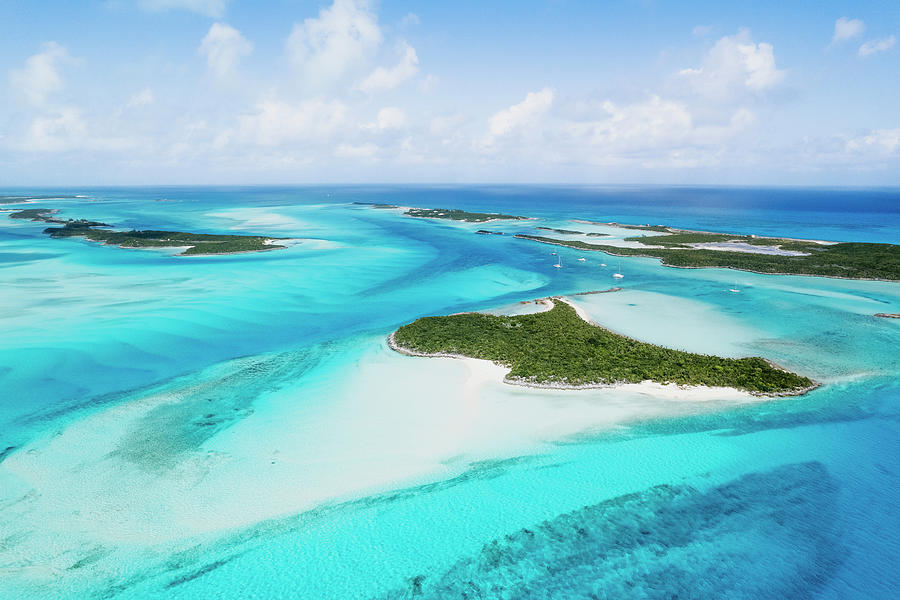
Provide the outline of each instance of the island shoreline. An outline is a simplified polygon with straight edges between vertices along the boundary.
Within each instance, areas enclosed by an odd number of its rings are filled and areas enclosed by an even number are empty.
[[[658,260],[663,267],[681,269],[726,269],[734,271],[752,273],[760,275],[787,276],[796,276],[826,278],[853,281],[871,281],[895,283],[899,280],[879,278],[849,277],[834,275],[825,275],[805,273],[775,272],[765,272],[720,265],[700,266],[673,265],[665,263],[663,258],[646,254],[618,254],[605,249],[593,248],[575,247],[560,241],[552,241],[540,240],[521,234],[514,234],[513,238],[549,245],[555,245],[571,249],[602,253],[619,258],[646,258]],[[639,247],[634,249],[640,251]]]
[[[611,389],[631,385],[636,385],[648,387],[663,386],[673,386],[678,389],[687,391],[723,389],[759,398],[770,398],[802,396],[824,385],[813,380],[810,386],[785,391],[765,393],[726,386],[682,385],[670,382],[664,383],[648,379],[640,382],[621,381],[583,384],[568,384],[560,382],[539,382],[522,378],[511,378],[507,375],[500,381],[506,384],[539,389],[568,390]],[[390,349],[400,354],[412,357],[429,358],[447,358],[472,361],[486,361],[510,370],[509,366],[497,361],[482,359],[462,354],[445,352],[427,353],[402,346],[395,340],[396,329],[387,336],[387,344]],[[618,336],[634,339],[600,325],[594,321],[579,307],[570,300],[562,296],[550,296],[527,301],[548,305],[552,309],[554,300],[558,300],[572,307],[580,318],[590,325],[601,328]],[[790,374],[791,371],[764,357],[763,360],[773,368]],[[474,311],[468,311],[454,314],[481,314]]]

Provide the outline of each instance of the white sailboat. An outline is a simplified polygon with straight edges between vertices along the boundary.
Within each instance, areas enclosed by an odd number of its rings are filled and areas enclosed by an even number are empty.
[[[735,284],[733,288],[729,288],[729,292],[735,293],[739,293],[741,291],[738,287],[737,282],[735,282]]]
[[[583,257],[579,257],[581,258],[576,259],[581,262],[585,262],[587,260]]]
[[[621,269],[621,261],[619,261],[618,264],[617,272],[613,274],[613,278],[617,279],[621,279],[624,278],[624,275],[620,273]]]
[[[554,265],[552,265],[556,268],[560,268],[562,267],[561,262],[561,256],[558,256],[558,263]]]

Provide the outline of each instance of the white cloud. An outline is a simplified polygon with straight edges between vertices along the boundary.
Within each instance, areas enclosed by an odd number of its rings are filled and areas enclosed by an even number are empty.
[[[377,145],[370,143],[356,145],[350,144],[341,144],[334,150],[333,155],[337,157],[346,158],[373,158],[378,154],[380,149]]]
[[[30,125],[23,145],[25,150],[47,152],[55,152],[67,150],[81,145],[86,137],[87,131],[86,125],[79,110],[72,108],[66,108],[53,115],[41,116],[34,118]]]
[[[152,12],[158,12],[170,10],[184,10],[215,18],[219,18],[224,15],[227,3],[227,0],[138,0],[138,4],[142,9]]]
[[[155,96],[152,90],[148,87],[135,94],[130,97],[126,104],[126,108],[138,108],[148,106],[155,102]]]
[[[320,86],[339,80],[351,69],[364,63],[382,41],[382,32],[367,0],[335,0],[331,6],[320,10],[318,18],[306,18],[302,24],[295,24],[286,42],[286,49],[289,57],[304,73],[309,85]]]
[[[832,43],[840,43],[861,35],[865,29],[865,25],[863,21],[858,19],[849,19],[846,17],[841,17],[836,20],[834,26],[834,31]]]
[[[237,141],[254,143],[263,146],[275,146],[298,141],[314,143],[327,142],[346,122],[348,110],[344,104],[336,100],[311,99],[296,105],[274,100],[260,102],[254,114],[239,117],[236,135]]]
[[[429,93],[435,89],[438,85],[439,81],[438,77],[432,74],[426,74],[419,84],[419,89],[424,93]]]
[[[119,151],[132,147],[133,141],[121,136],[98,135],[89,125],[81,110],[73,107],[68,107],[37,116],[30,122],[18,144],[19,149],[30,152],[47,153],[58,153],[75,150],[83,150],[100,152]]]
[[[869,41],[861,45],[858,52],[860,57],[867,57],[880,52],[886,51],[894,47],[896,40],[895,36],[892,35],[888,37]]]
[[[432,135],[439,136],[446,136],[450,134],[457,133],[462,126],[467,120],[466,116],[461,113],[456,113],[448,115],[442,116],[432,118],[429,124],[429,131]]]
[[[402,127],[406,122],[406,115],[402,109],[395,107],[385,107],[378,112],[376,124],[378,129],[383,130],[396,129]]]
[[[485,143],[489,145],[498,139],[522,128],[533,127],[537,122],[551,107],[554,99],[554,92],[549,88],[545,88],[537,92],[529,92],[523,101],[500,111],[493,115],[489,121],[489,131]]]
[[[713,99],[724,100],[732,98],[740,93],[748,92],[758,94],[777,86],[785,77],[785,71],[776,68],[773,45],[766,43],[753,43],[747,30],[740,30],[737,35],[721,37],[710,50],[701,67],[685,69],[679,72],[680,76],[689,82],[695,92]]]
[[[415,49],[404,43],[404,56],[398,64],[391,68],[378,67],[357,86],[362,91],[370,94],[394,89],[415,75],[418,71],[418,58]]]
[[[407,15],[402,18],[400,22],[400,27],[417,26],[421,24],[420,18],[416,14],[412,12],[408,12]]]
[[[566,123],[565,130],[568,135],[585,145],[604,147],[618,151],[657,147],[663,144],[683,142],[691,133],[693,126],[692,117],[686,106],[679,102],[664,100],[657,96],[653,96],[646,102],[620,106],[608,101],[601,104],[602,113],[600,118],[592,121],[570,122]]]
[[[75,62],[64,46],[52,41],[44,44],[41,52],[30,57],[26,60],[23,68],[11,71],[9,75],[13,87],[21,93],[33,105],[41,105],[45,104],[49,96],[63,89],[64,82],[59,72],[59,68],[61,64]]]
[[[846,145],[846,149],[851,152],[858,153],[865,153],[872,152],[882,155],[888,155],[896,153],[900,150],[900,128],[894,129],[881,129],[875,130],[866,135],[855,137],[847,141]]]
[[[198,52],[206,58],[208,67],[217,77],[224,77],[233,72],[242,57],[251,54],[254,45],[246,39],[238,30],[226,24],[217,22],[212,25],[199,46]]]

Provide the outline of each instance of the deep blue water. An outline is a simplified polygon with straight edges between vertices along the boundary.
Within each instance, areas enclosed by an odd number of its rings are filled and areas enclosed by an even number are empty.
[[[618,259],[560,249],[564,269],[555,269],[547,247],[507,236],[473,235],[479,226],[412,219],[355,202],[502,212],[537,217],[537,221],[489,224],[509,233],[545,226],[579,229],[570,219],[666,224],[686,228],[841,241],[900,242],[900,190],[679,187],[397,186],[324,186],[320,187],[0,189],[3,194],[72,194],[86,197],[32,203],[123,227],[260,234],[305,240],[285,250],[225,257],[177,257],[170,251],[127,250],[43,236],[44,223],[0,221],[0,598],[212,598],[233,597],[372,598],[891,598],[900,581],[895,564],[900,552],[900,470],[900,322],[871,316],[877,312],[900,312],[900,284],[664,268],[652,259]],[[396,356],[383,346],[389,331],[420,316],[499,307],[542,296],[606,288],[613,284],[603,260],[625,272],[622,293],[585,297],[583,306],[603,325],[647,340],[703,352],[763,355],[826,383],[808,396],[748,404],[720,399],[694,405],[607,391],[564,395],[485,384],[473,395],[462,366]]]

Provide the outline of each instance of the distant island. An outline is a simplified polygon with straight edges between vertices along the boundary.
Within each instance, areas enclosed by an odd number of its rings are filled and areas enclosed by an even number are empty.
[[[516,238],[588,251],[600,251],[610,255],[659,258],[664,266],[684,268],[728,268],[764,274],[803,275],[841,278],[900,281],[900,245],[882,243],[832,242],[688,230],[661,225],[635,225],[572,219],[576,223],[606,226],[658,234],[623,238],[631,246],[623,246],[521,233],[515,234]],[[484,222],[494,220],[526,220],[530,217],[488,213],[475,213],[454,209],[431,209],[411,208],[403,214],[415,217],[447,219],[472,222]],[[568,235],[583,235],[587,237],[602,237],[610,235],[605,233],[553,228],[541,226],[534,229]],[[479,230],[483,235],[488,230]]]
[[[549,231],[562,234],[571,235],[585,235],[599,237],[609,236],[609,234],[601,233],[587,233],[580,231],[576,230],[560,229],[538,226],[536,229]]]
[[[638,256],[659,258],[665,266],[689,268],[718,267],[770,274],[809,275],[861,279],[900,280],[900,246],[891,244],[849,242],[837,243],[682,230],[662,226],[640,227],[663,235],[628,237],[624,241],[638,243],[642,247],[625,247],[517,233],[517,238],[583,250],[598,251],[617,256]]]
[[[695,386],[728,387],[768,396],[801,395],[819,385],[808,378],[782,369],[762,358],[724,358],[670,349],[628,338],[585,320],[572,305],[559,298],[544,299],[550,309],[544,312],[513,316],[496,316],[478,313],[464,313],[448,316],[423,317],[395,331],[388,340],[395,351],[417,356],[456,356],[490,360],[510,368],[505,380],[509,383],[532,386],[577,389],[647,381]]]
[[[443,219],[477,223],[480,223],[499,220],[528,220],[529,217],[510,215],[499,213],[484,213],[472,212],[454,209],[444,209],[436,208],[432,209],[420,208],[409,208],[404,214],[408,216],[420,218]]]
[[[75,220],[71,219],[65,220],[56,217],[58,210],[35,208],[16,211],[8,216],[13,219],[24,219],[61,225],[61,227],[48,227],[43,232],[53,238],[83,237],[89,240],[126,248],[169,248],[186,247],[180,256],[246,253],[281,249],[285,247],[272,242],[287,238],[275,238],[259,236],[204,234],[171,231],[147,230],[114,231],[101,228],[112,227],[109,224],[81,219]]]
[[[354,202],[355,205],[367,206],[374,209],[399,209],[404,210],[403,214],[411,217],[427,219],[440,219],[476,223],[482,223],[500,220],[530,220],[530,217],[511,215],[499,213],[487,213],[473,212],[456,209],[404,207],[392,204],[365,202]],[[479,229],[479,233],[494,233]]]

